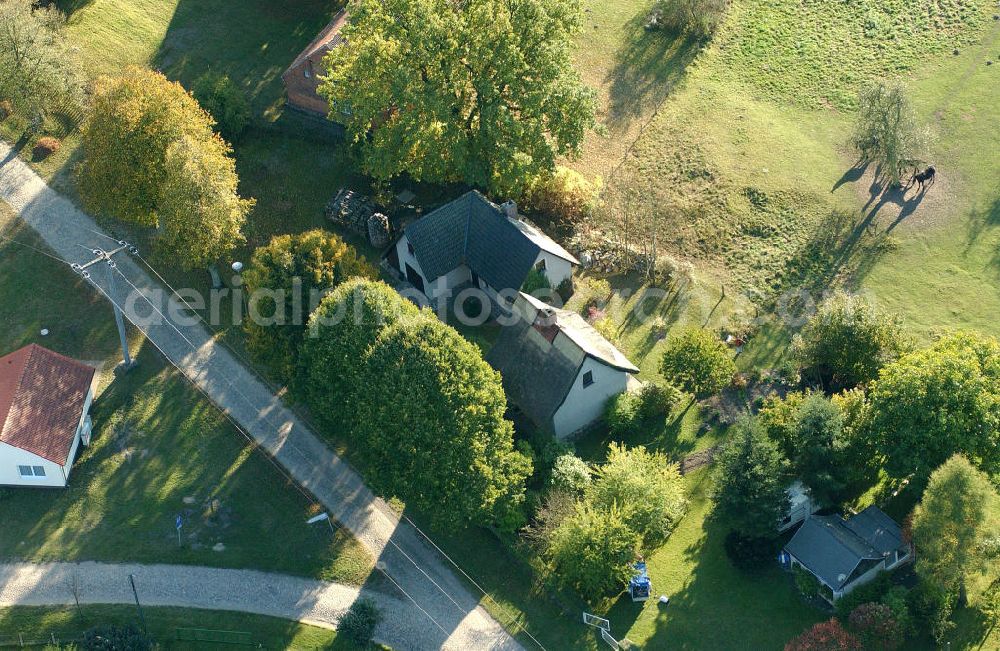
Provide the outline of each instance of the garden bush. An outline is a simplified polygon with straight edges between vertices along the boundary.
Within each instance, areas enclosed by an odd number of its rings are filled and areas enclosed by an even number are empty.
[[[637,392],[626,391],[615,396],[609,400],[606,410],[606,422],[612,435],[616,437],[624,437],[636,430],[641,420],[641,398]]]
[[[728,4],[728,0],[660,0],[658,6],[660,13],[659,21],[667,28],[676,32],[687,33],[701,39],[706,39],[712,36],[721,21]]]
[[[245,93],[226,75],[207,72],[195,81],[192,88],[192,93],[199,103],[215,120],[218,132],[229,142],[237,140],[245,130],[250,120],[250,107]]]
[[[864,649],[869,649],[881,651],[894,651],[902,646],[905,640],[905,631],[896,619],[892,610],[889,606],[879,603],[868,602],[860,605],[850,613],[848,623],[852,631],[862,643]]]
[[[37,161],[43,160],[52,154],[58,151],[60,147],[60,142],[55,138],[47,136],[43,136],[37,140],[32,150],[33,159]]]
[[[533,268],[528,272],[520,291],[533,296],[539,290],[552,288],[548,279],[543,270]]]
[[[527,193],[527,207],[545,231],[557,239],[570,237],[581,224],[590,216],[598,197],[598,187],[590,183],[580,172],[559,165],[552,174],[542,176],[532,184]]]
[[[574,454],[568,453],[557,458],[552,468],[550,482],[553,488],[578,495],[591,485],[592,480],[589,465]]]
[[[678,465],[670,462],[662,452],[652,452],[641,446],[629,448],[621,444],[611,443],[609,447],[607,461],[596,468],[594,480],[586,492],[586,499],[597,508],[607,510],[617,506],[625,523],[641,536],[646,548],[653,548],[665,541],[686,512],[688,503]]]
[[[640,542],[640,536],[625,523],[621,509],[613,504],[610,508],[594,507],[584,502],[577,504],[572,515],[566,517],[552,533],[547,549],[547,555],[555,575],[563,583],[573,588],[586,600],[593,602],[622,590],[633,573],[632,568]]]
[[[648,420],[665,418],[680,403],[682,396],[680,390],[668,383],[651,381],[645,383],[639,392],[640,404],[639,410],[641,417]]]
[[[351,606],[349,610],[339,621],[337,627],[338,634],[343,635],[359,647],[366,648],[371,642],[376,627],[382,619],[382,615],[375,601],[367,597],[359,597]]]
[[[86,631],[83,638],[82,648],[87,651],[147,651],[153,648],[151,640],[132,624],[119,626],[112,625],[99,626]]]
[[[668,339],[661,361],[661,372],[667,380],[700,399],[718,392],[730,385],[736,373],[736,367],[731,353],[724,343],[713,333],[702,328],[688,327],[678,332]]]
[[[787,643],[784,651],[864,651],[861,643],[857,638],[844,628],[835,617],[827,621],[818,623]]]
[[[5,120],[13,114],[13,107],[12,103],[8,100],[4,99],[5,100],[0,100],[0,121]]]
[[[306,332],[305,318],[317,307],[322,295],[352,277],[374,279],[377,275],[375,269],[337,235],[321,229],[314,229],[300,234],[275,236],[268,244],[255,250],[243,276],[247,295],[251,297],[259,293],[260,298],[253,300],[252,306],[264,319],[249,318],[244,321],[247,348],[256,361],[264,365],[282,382],[292,381],[298,367],[298,358]],[[279,302],[269,292],[280,292],[284,298]],[[273,317],[274,323],[269,324],[264,320]],[[294,298],[296,291],[301,295],[299,301]]]

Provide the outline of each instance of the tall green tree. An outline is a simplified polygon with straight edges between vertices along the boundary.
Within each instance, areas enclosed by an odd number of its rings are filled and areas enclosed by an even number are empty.
[[[639,548],[641,536],[625,523],[619,508],[613,505],[610,509],[594,507],[585,501],[576,504],[574,513],[568,517],[552,532],[546,552],[555,574],[562,582],[572,587],[586,600],[595,602],[604,597],[622,590],[633,573],[632,566]]]
[[[794,426],[795,455],[791,460],[794,473],[807,485],[813,498],[825,505],[836,504],[846,486],[840,471],[841,451],[843,444],[843,418],[838,407],[820,394],[812,394],[803,401],[796,414]]]
[[[186,133],[169,146],[166,153],[157,214],[160,230],[157,242],[161,252],[169,251],[181,266],[188,269],[205,266],[229,253],[244,240],[241,230],[247,215],[256,201],[242,198],[237,193],[237,175],[229,146],[218,138],[199,141]]]
[[[879,369],[912,349],[911,340],[904,334],[898,317],[878,309],[864,297],[838,292],[823,303],[793,340],[793,352],[807,378],[821,382],[828,391],[837,391],[869,383],[877,377]]]
[[[457,3],[446,0],[361,0],[343,31],[345,42],[331,51],[324,62],[327,72],[318,91],[330,101],[330,117],[344,124],[361,154],[364,172],[384,180],[405,173],[415,179],[439,183],[460,181],[501,194],[520,195],[533,179],[554,169],[556,158],[577,153],[587,130],[594,125],[595,92],[584,86],[572,65],[572,48],[581,23],[579,0],[469,0]]]
[[[774,442],[769,439],[755,420],[747,419],[737,424],[727,443],[717,458],[714,491],[715,509],[722,520],[746,538],[770,538],[776,536],[779,523],[789,510],[787,463]]]
[[[383,330],[401,320],[421,319],[420,310],[384,283],[363,278],[353,278],[342,283],[323,299],[311,315],[299,360],[302,377],[301,390],[314,416],[327,428],[350,436],[363,401],[372,399],[368,381],[367,354]]]
[[[1000,343],[994,338],[970,332],[958,332],[941,338],[929,347],[912,353],[885,367],[869,393],[869,434],[885,456],[885,470],[893,477],[902,479],[913,474],[921,480],[955,453],[961,453],[984,471],[992,473],[1000,469]]]
[[[69,103],[79,103],[82,99],[81,76],[63,32],[65,18],[55,6],[36,7],[32,0],[3,0],[0,4],[0,100],[10,100],[15,110],[29,118],[42,117],[51,109]]]
[[[352,276],[373,279],[378,275],[375,269],[337,235],[321,229],[314,229],[301,234],[276,236],[266,245],[255,250],[244,276],[246,292],[254,302],[255,311],[265,319],[251,318],[244,320],[244,330],[247,336],[247,348],[256,360],[266,365],[284,382],[291,381],[297,373],[299,352],[306,332],[306,321],[324,295]]]
[[[416,319],[400,321],[384,329],[364,359],[364,381],[359,388],[365,395],[354,403],[358,411],[353,435],[354,447],[374,471],[368,475],[371,486],[384,495],[397,496],[442,524],[466,521],[510,527],[522,524],[516,516],[524,499],[525,479],[532,474],[531,460],[513,448],[513,424],[504,418],[507,405],[499,374],[483,360],[480,349],[428,312]]]
[[[890,183],[898,185],[907,166],[920,159],[926,145],[926,134],[917,127],[910,102],[902,86],[894,83],[878,82],[863,89],[859,95],[857,120],[851,142],[865,160],[878,164]]]
[[[703,398],[718,392],[730,384],[736,372],[736,367],[731,353],[723,342],[710,331],[695,327],[690,327],[682,330],[668,339],[661,362],[661,371],[668,381],[699,398]]]
[[[622,444],[611,443],[607,461],[596,469],[596,477],[587,490],[587,499],[598,509],[609,509],[617,505],[626,524],[641,535],[646,546],[651,549],[662,543],[674,529],[686,511],[688,503],[678,465],[670,462],[662,452],[650,452],[643,446],[628,448]]]
[[[923,579],[947,592],[964,592],[966,577],[971,573],[985,568],[988,558],[983,549],[983,543],[999,533],[1000,517],[997,492],[987,476],[975,468],[962,455],[954,455],[932,473],[920,503],[914,509],[912,521],[912,538],[917,551],[916,571]]]

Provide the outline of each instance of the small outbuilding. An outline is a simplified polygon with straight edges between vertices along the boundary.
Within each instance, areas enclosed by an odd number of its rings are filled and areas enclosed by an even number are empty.
[[[329,113],[328,101],[317,93],[320,82],[319,76],[322,72],[321,63],[326,54],[343,42],[341,31],[347,21],[348,15],[345,8],[335,15],[331,21],[297,57],[282,75],[287,97],[287,104],[291,107],[308,113],[325,116]]]
[[[65,487],[79,446],[90,444],[91,422],[88,413],[94,394],[95,368],[35,344],[31,344],[0,358],[0,485],[32,487]]]
[[[783,550],[790,568],[800,567],[812,574],[824,588],[820,594],[830,602],[834,602],[858,587],[872,580],[881,572],[891,570],[913,559],[912,545],[904,539],[899,525],[877,507],[871,506],[847,519],[836,516],[812,516],[807,518]]]
[[[634,376],[640,370],[578,314],[553,307],[525,293],[520,293],[513,306],[514,323],[504,327],[485,359],[500,373],[505,392],[509,400],[539,428],[563,439],[582,429],[603,415],[608,400],[638,383]]]

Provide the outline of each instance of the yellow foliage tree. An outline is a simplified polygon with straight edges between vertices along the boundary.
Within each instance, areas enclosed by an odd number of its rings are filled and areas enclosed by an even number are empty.
[[[183,251],[179,263],[186,268],[202,265],[230,251],[241,239],[240,230],[253,201],[239,198],[236,191],[238,181],[229,146],[214,133],[212,117],[178,83],[167,80],[161,73],[131,66],[117,77],[100,77],[95,84],[92,110],[82,132],[84,159],[78,171],[78,188],[85,207],[92,212],[107,215],[132,224],[158,228],[158,245],[162,250]]]

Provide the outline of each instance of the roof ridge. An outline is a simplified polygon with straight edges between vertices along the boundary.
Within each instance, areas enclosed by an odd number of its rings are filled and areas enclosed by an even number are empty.
[[[846,521],[843,517],[833,516],[836,520],[837,524],[841,526],[841,530],[844,531],[859,541],[863,545],[873,552],[878,552],[870,544],[859,536],[852,530],[846,526]],[[852,553],[857,553],[849,547],[847,543],[839,538],[835,534],[834,538],[840,545]],[[882,558],[882,556],[880,555],[876,557],[862,557],[865,558]],[[832,516],[820,516],[827,518]]]

